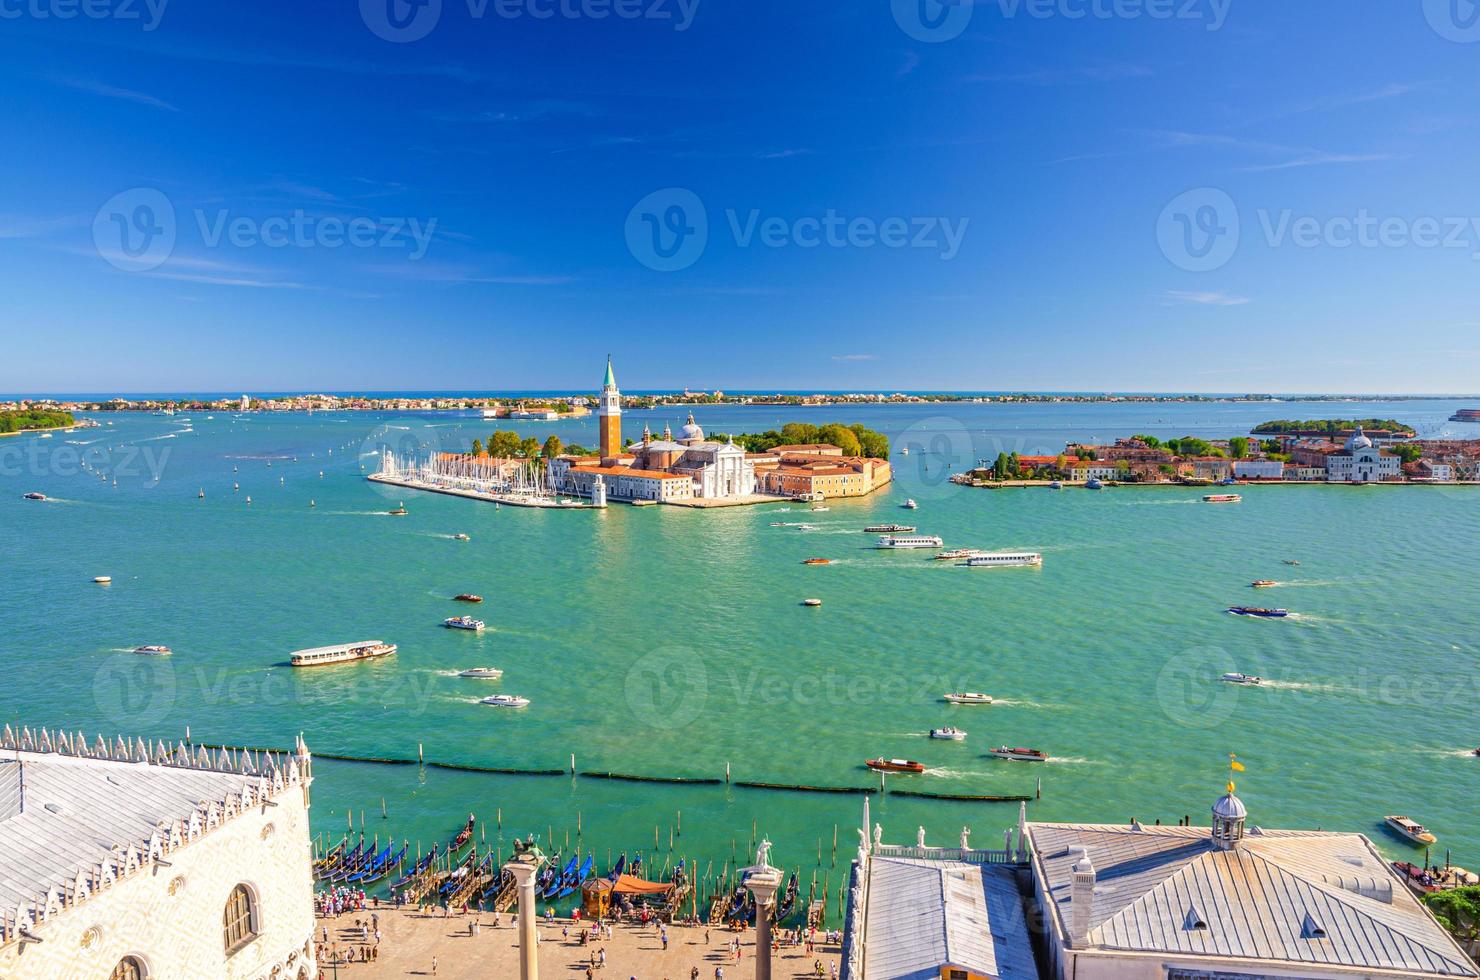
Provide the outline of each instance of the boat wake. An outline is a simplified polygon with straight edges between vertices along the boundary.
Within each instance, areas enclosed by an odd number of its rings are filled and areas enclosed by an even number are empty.
[[[1051,764],[1092,765],[1098,765],[1105,764],[1101,761],[1080,757],[1052,756],[1046,761]]]
[[[927,767],[923,775],[933,776],[950,779],[983,778],[995,775],[991,772],[959,770],[943,767]]]
[[[135,443],[163,440],[176,438],[177,432],[171,432],[164,434],[135,440]]]
[[[1032,709],[1051,710],[1056,706],[1024,699],[994,698],[992,704],[996,706],[1002,706],[1023,707]]]

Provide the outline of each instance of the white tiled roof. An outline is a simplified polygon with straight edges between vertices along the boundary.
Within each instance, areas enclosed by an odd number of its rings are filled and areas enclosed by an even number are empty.
[[[909,978],[939,978],[941,965],[949,964],[1001,980],[1037,980],[1020,898],[1011,870],[962,862],[876,857],[870,863],[864,974],[869,980],[905,980]]]
[[[12,909],[45,894],[53,886],[64,890],[81,871],[89,871],[109,858],[114,848],[145,841],[164,823],[190,819],[204,801],[222,801],[229,793],[239,793],[251,777],[236,773],[160,766],[142,762],[120,762],[21,752],[0,761],[0,786],[15,789],[24,781],[24,811],[17,805],[0,812],[0,909]]]
[[[1370,841],[1360,834],[1252,830],[1234,851],[1216,850],[1206,828],[1029,824],[1029,834],[1047,896],[1048,912],[1057,916],[1061,936],[1072,921],[1071,871],[1078,858],[1069,847],[1084,847],[1097,874],[1088,942],[1089,947],[1161,954],[1171,953],[1278,961],[1456,977],[1480,977],[1475,965],[1399,881]]]

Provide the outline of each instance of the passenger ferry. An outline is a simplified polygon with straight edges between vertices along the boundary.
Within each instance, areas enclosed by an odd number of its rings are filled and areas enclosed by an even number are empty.
[[[1429,845],[1437,843],[1437,837],[1426,829],[1423,825],[1405,816],[1397,815],[1390,815],[1385,818],[1387,825],[1402,836],[1415,843]]]
[[[951,549],[939,553],[932,557],[936,560],[961,560],[985,556],[990,552],[974,549]]]
[[[943,540],[937,536],[919,535],[913,536],[885,535],[878,539],[877,549],[938,549],[943,547]]]
[[[1202,497],[1203,502],[1212,503],[1234,503],[1241,502],[1242,498],[1240,494],[1209,494]]]
[[[484,621],[468,616],[459,616],[445,619],[442,625],[447,628],[475,631],[481,631],[486,627]]]
[[[1012,761],[1035,762],[1046,762],[1049,757],[1046,753],[1030,748],[1011,748],[1003,746],[998,748],[990,749],[989,754],[996,757]]]
[[[1014,567],[1041,566],[1043,560],[1041,554],[1030,552],[1000,552],[980,555],[969,558],[965,563],[965,567]]]
[[[393,654],[397,651],[396,645],[377,640],[370,640],[296,651],[291,656],[291,665],[295,667],[306,667],[336,664],[377,658]]]
[[[908,533],[913,533],[918,529],[914,526],[909,526],[897,524],[882,524],[878,525],[871,525],[864,528],[864,533],[880,533],[885,534]]]

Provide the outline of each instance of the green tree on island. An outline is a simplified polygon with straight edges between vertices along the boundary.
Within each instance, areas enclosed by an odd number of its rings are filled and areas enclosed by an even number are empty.
[[[476,457],[484,455],[484,448],[481,440],[474,438],[472,445],[472,455]]]
[[[541,452],[544,458],[548,459],[552,459],[562,454],[562,442],[558,436],[552,434],[544,442]]]
[[[1229,451],[1231,456],[1236,459],[1243,459],[1247,454],[1250,441],[1247,437],[1238,436],[1229,440]]]
[[[489,455],[498,458],[511,458],[518,454],[520,447],[520,439],[516,432],[504,430],[497,430],[488,438],[487,449]]]

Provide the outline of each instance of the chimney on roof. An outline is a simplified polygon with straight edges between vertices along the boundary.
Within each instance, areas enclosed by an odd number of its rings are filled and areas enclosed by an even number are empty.
[[[1074,866],[1072,876],[1069,932],[1070,944],[1075,947],[1087,946],[1094,908],[1094,891],[1097,878],[1096,872],[1086,849],[1081,846],[1072,849],[1080,857]]]

